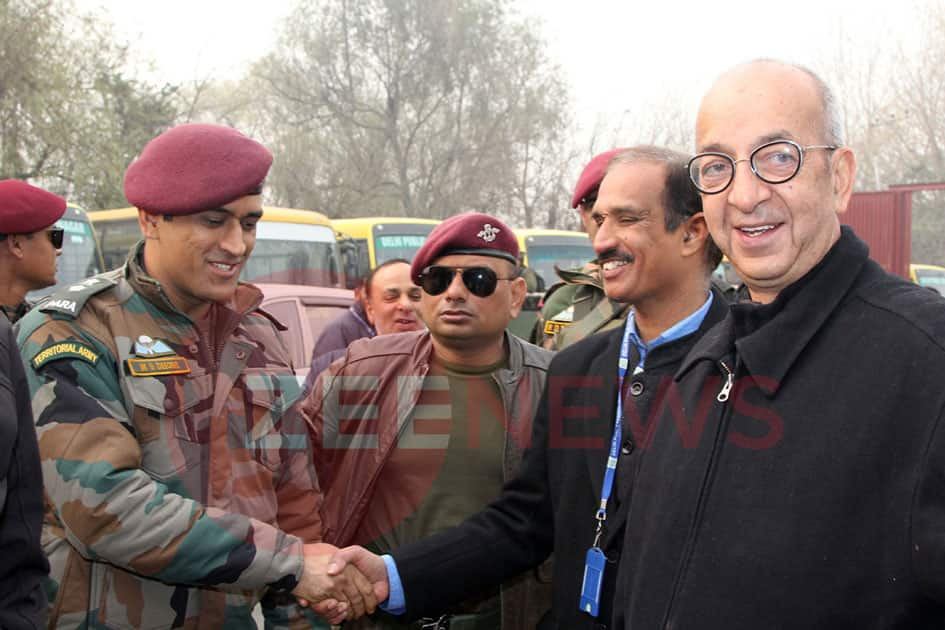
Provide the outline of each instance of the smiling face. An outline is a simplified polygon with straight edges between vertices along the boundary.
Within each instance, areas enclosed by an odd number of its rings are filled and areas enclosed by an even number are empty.
[[[415,310],[421,298],[421,290],[410,280],[410,265],[404,261],[387,265],[376,270],[371,279],[365,301],[367,315],[373,323],[378,335],[418,330],[422,327]]]
[[[838,213],[844,211],[851,193],[856,161],[850,148],[840,148],[834,151],[817,150],[805,152],[802,168],[792,180],[779,184],[768,184],[753,174],[747,162],[738,162],[733,183],[720,193],[702,196],[704,213],[713,238],[746,283],[755,301],[770,302],[782,290],[805,274],[823,258],[840,235]],[[767,142],[781,139],[792,140],[802,146],[832,144],[828,141],[821,93],[812,78],[799,69],[773,62],[757,62],[739,68],[722,77],[703,100],[697,120],[697,152],[719,151],[739,160],[747,158],[754,149]]]
[[[612,164],[601,185],[593,213],[599,227],[593,245],[600,261],[605,292],[609,298],[633,304],[637,308],[646,308],[647,301],[664,299],[678,291],[678,278],[691,275],[683,243],[686,223],[669,233],[665,226],[664,187],[668,173],[666,164],[650,161]]]
[[[240,198],[220,208],[189,215],[175,216],[169,221],[162,217],[139,211],[139,222],[146,239],[144,255],[145,268],[150,275],[160,282],[170,301],[183,313],[194,319],[202,317],[213,302],[225,302],[232,297],[236,289],[240,273],[255,244],[256,225],[262,214],[261,195],[248,195]]]

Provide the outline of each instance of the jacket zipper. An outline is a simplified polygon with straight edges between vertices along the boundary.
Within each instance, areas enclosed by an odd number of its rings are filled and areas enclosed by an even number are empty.
[[[734,384],[734,372],[725,360],[720,359],[718,363],[725,375],[725,381],[715,399],[723,404],[713,447],[702,483],[693,520],[687,535],[684,551],[673,585],[669,602],[660,628],[672,628],[671,624],[676,601],[685,578],[698,535],[699,528],[705,509],[708,492],[713,480],[718,456],[727,432],[727,425],[731,415],[731,407],[726,404]]]

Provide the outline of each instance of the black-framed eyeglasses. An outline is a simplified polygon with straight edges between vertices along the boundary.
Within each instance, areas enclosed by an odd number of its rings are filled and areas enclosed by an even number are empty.
[[[494,270],[484,266],[462,267],[450,267],[433,265],[424,269],[420,276],[420,287],[429,295],[438,295],[443,293],[451,284],[456,273],[460,273],[465,286],[473,295],[483,298],[493,294],[499,280],[511,280],[515,277],[505,278],[500,278]]]
[[[752,151],[749,157],[737,160],[727,154],[719,152],[707,152],[698,154],[691,158],[688,165],[690,179],[699,191],[706,194],[716,194],[725,190],[733,181],[737,164],[744,161],[748,162],[753,173],[763,181],[772,184],[785,183],[797,175],[803,163],[805,152],[812,150],[835,150],[839,147],[832,145],[811,145],[803,147],[791,140],[777,140],[763,144]]]
[[[49,239],[55,249],[61,249],[64,241],[64,229],[60,227],[53,227],[46,230]]]

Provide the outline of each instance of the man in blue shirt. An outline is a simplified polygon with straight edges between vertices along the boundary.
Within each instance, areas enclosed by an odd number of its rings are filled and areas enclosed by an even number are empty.
[[[554,552],[553,606],[543,619],[540,628],[606,628],[610,622],[615,578],[622,551],[623,526],[636,467],[662,408],[674,408],[673,375],[694,342],[728,312],[723,298],[710,290],[710,274],[722,256],[709,237],[698,196],[689,179],[684,155],[654,147],[636,147],[619,153],[610,164],[592,214],[599,228],[594,240],[606,293],[610,298],[634,304],[626,326],[588,338],[560,352],[552,362],[534,424],[534,431],[517,478],[507,484],[500,498],[457,527],[381,558],[354,547],[336,555],[337,568],[352,561],[374,582],[389,611],[403,613],[409,618],[437,618],[466,594],[533,567]],[[677,422],[681,440],[688,440],[697,429]]]

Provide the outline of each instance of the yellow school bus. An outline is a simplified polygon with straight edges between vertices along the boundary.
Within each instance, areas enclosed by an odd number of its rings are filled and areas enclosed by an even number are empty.
[[[343,283],[337,245],[331,223],[325,215],[313,211],[273,207],[263,207],[263,216],[257,225],[255,247],[241,274],[241,280],[257,283],[301,284],[315,286],[341,287]],[[131,247],[141,238],[137,208],[94,211],[89,214],[102,247],[106,269],[113,269],[123,264]]]
[[[429,234],[440,221],[436,220],[393,217],[368,217],[364,218],[336,219],[331,221],[342,249],[343,268],[349,281],[365,276],[371,269],[388,260],[399,258],[411,261],[416,252],[422,245]]]
[[[64,229],[62,253],[57,260],[56,285],[29,292],[28,299],[34,301],[105,270],[102,252],[86,211],[79,206],[69,203],[63,216],[55,225]]]
[[[515,229],[522,257],[522,262],[524,266],[534,271],[542,281],[546,289],[560,280],[554,270],[555,265],[561,269],[583,268],[584,264],[597,257],[587,234],[583,232],[549,229],[530,228],[528,229]]]

